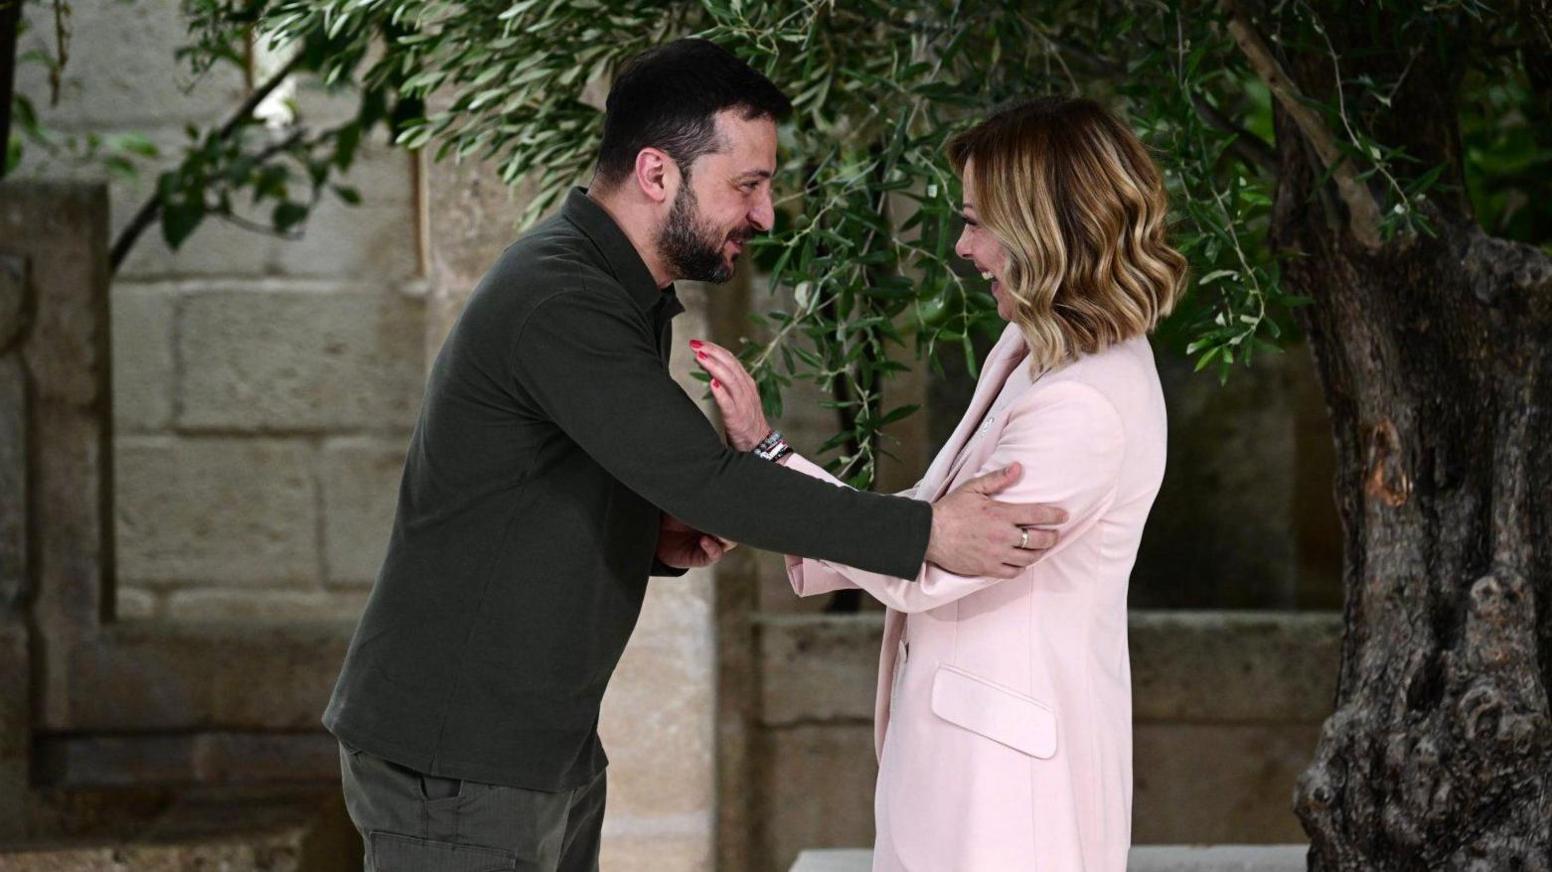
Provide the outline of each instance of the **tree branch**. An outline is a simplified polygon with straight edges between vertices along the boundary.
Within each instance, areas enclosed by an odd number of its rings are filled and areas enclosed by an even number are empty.
[[[1275,176],[1278,170],[1278,166],[1275,151],[1265,140],[1238,124],[1198,94],[1192,96],[1193,105],[1199,115],[1211,125],[1221,131],[1235,135],[1236,139],[1229,147],[1246,163],[1262,169]],[[1124,68],[1084,50],[1052,40],[1051,45],[1059,59],[1064,54],[1071,56],[1095,73],[1123,81],[1128,75]],[[1143,42],[1150,48],[1160,48],[1148,41]]]
[[[1306,105],[1302,94],[1261,37],[1247,21],[1235,0],[1223,0],[1229,19],[1227,28],[1254,71],[1265,84],[1314,149],[1325,168],[1329,170],[1348,212],[1349,226],[1355,238],[1368,249],[1377,249],[1381,244],[1379,206],[1373,195],[1341,153],[1334,136],[1315,112]]]
[[[110,256],[110,273],[116,273],[141,235],[161,217],[163,206],[159,193],[152,195],[140,208],[114,241]],[[303,54],[299,52],[255,90],[236,108],[217,132],[217,139],[227,139],[239,128],[250,120],[254,111],[296,68],[302,60]]]
[[[1275,151],[1265,141],[1255,134],[1235,123],[1200,95],[1192,97],[1193,104],[1199,114],[1214,127],[1236,136],[1230,147],[1246,163],[1260,168],[1275,176],[1279,168]]]

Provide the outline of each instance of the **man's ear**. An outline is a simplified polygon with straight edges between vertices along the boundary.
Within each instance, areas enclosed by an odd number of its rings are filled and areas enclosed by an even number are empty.
[[[655,148],[648,147],[640,150],[637,155],[634,170],[634,180],[643,194],[657,204],[668,202],[676,192],[679,179],[678,168],[674,161],[664,152]]]

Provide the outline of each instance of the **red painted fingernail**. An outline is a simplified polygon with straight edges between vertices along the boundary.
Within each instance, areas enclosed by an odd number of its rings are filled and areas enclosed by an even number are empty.
[[[697,359],[703,360],[707,358],[707,355],[703,352],[697,351],[696,354]]]
[[[692,348],[697,349],[701,348],[702,342],[699,340],[692,340],[688,343]]]
[[[713,379],[711,383],[712,387],[716,388],[721,387],[720,383],[717,379]]]

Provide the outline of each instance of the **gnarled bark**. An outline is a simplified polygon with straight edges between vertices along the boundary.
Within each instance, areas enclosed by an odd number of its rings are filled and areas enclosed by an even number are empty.
[[[1547,694],[1552,678],[1552,260],[1536,248],[1489,237],[1476,225],[1463,198],[1437,197],[1426,208],[1437,235],[1398,236],[1373,249],[1353,237],[1340,201],[1319,191],[1323,170],[1291,120],[1279,114],[1280,183],[1272,230],[1287,285],[1315,301],[1301,310],[1330,411],[1338,455],[1337,502],[1345,533],[1346,632],[1335,711],[1296,793],[1296,809],[1312,839],[1311,868],[1372,871],[1417,869],[1552,870],[1552,725]],[[1446,163],[1460,181],[1455,96],[1459,71],[1423,56],[1398,90],[1394,123],[1379,137],[1427,161]],[[1310,56],[1289,71],[1307,94],[1332,94],[1331,58]],[[1338,48],[1362,36],[1331,27]]]

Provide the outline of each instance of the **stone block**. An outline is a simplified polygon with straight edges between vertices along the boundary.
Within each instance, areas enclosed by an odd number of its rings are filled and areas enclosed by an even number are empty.
[[[837,848],[835,849],[819,849],[803,852],[788,872],[869,872],[872,868],[872,850],[867,848]]]
[[[216,730],[242,732],[310,732],[320,730],[319,719],[333,688],[355,621],[251,622],[232,620],[216,622],[135,621],[110,624],[96,638],[78,642],[44,638],[48,658],[59,660],[68,671],[64,682],[47,690],[50,701],[38,730],[59,733],[142,733]]]
[[[116,285],[111,304],[112,326],[112,353],[113,409],[115,432],[119,434],[164,430],[172,420],[175,371],[173,342],[176,296],[166,288],[142,286],[121,282]]]
[[[28,282],[32,315],[21,349],[30,386],[28,435],[30,504],[28,562],[36,592],[33,613],[43,632],[84,632],[95,626],[101,614],[101,584],[104,571],[112,564],[112,543],[104,502],[113,487],[106,407],[108,392],[108,282],[106,258],[107,197],[102,186],[8,181],[0,183],[0,249],[22,254],[31,265],[47,264],[49,269],[32,269]]]
[[[117,274],[120,280],[143,282],[185,278],[282,277],[398,285],[418,271],[414,182],[409,156],[380,142],[364,143],[350,172],[334,177],[331,182],[356,187],[362,202],[353,207],[326,191],[295,239],[256,231],[210,216],[175,251],[166,244],[158,223],[141,234]],[[135,178],[111,177],[113,233],[117,236],[154,192],[159,173],[176,165],[190,144],[181,126],[136,129],[155,144],[162,156],[142,163]],[[256,206],[238,199],[238,216],[268,227],[274,202]],[[307,197],[308,182],[298,179],[293,197]]]
[[[268,733],[202,732],[186,734],[51,736],[38,739],[34,752],[39,782],[72,791],[117,788],[151,788],[196,784],[206,786],[245,785],[272,785],[301,782],[327,782],[339,777],[338,743],[332,736],[320,729],[309,733]]]
[[[1312,756],[1319,734],[1319,725],[1271,722],[1238,724],[1140,723],[1134,729],[1133,841],[1137,843],[1288,843],[1306,838],[1292,810],[1295,781]]]
[[[164,592],[141,587],[122,585],[117,588],[115,618],[119,620],[146,620],[160,617],[162,613]]]
[[[1132,611],[1129,630],[1135,721],[1276,721],[1309,724],[1321,722],[1333,710],[1343,623],[1336,613]]]
[[[126,437],[117,444],[118,491],[116,505],[119,575],[126,582],[143,585],[188,584],[287,585],[315,583],[319,580],[318,531],[312,445],[300,440],[212,438]]]
[[[167,592],[163,616],[174,621],[294,621],[327,620],[353,621],[358,619],[365,606],[367,591],[313,591],[251,589],[190,588]]]
[[[321,452],[319,478],[322,489],[322,525],[324,541],[325,579],[330,584],[369,584],[375,580],[385,554],[395,515],[399,485],[403,472],[407,439],[385,440],[362,438],[329,440]]]
[[[601,849],[600,868],[615,872],[711,872],[714,867],[712,855],[712,839],[709,833],[694,835],[630,835],[609,833],[607,823]]]
[[[768,807],[755,810],[756,820],[765,828],[764,839],[757,839],[756,857],[765,857],[770,870],[788,869],[804,849],[872,845],[874,836],[873,799],[877,769],[874,755],[871,723],[847,726],[802,726],[775,730],[770,733],[767,766],[760,787]]]
[[[269,274],[303,277],[324,277],[356,282],[369,281],[400,282],[420,272],[414,195],[413,156],[381,145],[364,144],[349,172],[334,181],[357,188],[363,201],[355,207],[328,193],[313,210],[298,239],[268,239],[265,264]]]
[[[189,791],[145,827],[126,832],[90,832],[71,839],[37,840],[0,848],[0,867],[9,872],[188,872],[192,870],[299,872],[360,868],[360,840],[350,836],[337,789],[295,788],[262,788]]]
[[[84,407],[98,401],[105,391],[108,341],[106,244],[107,240],[107,192],[102,186],[67,183],[6,182],[0,190],[0,244],[6,252],[23,253],[31,267],[29,285],[34,310],[26,346],[27,361],[38,397]]]
[[[700,405],[709,418],[716,419],[715,403],[709,398],[706,383],[692,379],[692,374],[701,370],[695,362],[694,353],[688,344],[691,339],[711,339],[707,315],[707,295],[721,292],[720,286],[691,282],[681,282],[676,285],[676,292],[686,310],[672,320],[673,343],[670,350],[669,369],[674,378]]]
[[[853,615],[793,616],[763,614],[755,619],[761,678],[760,722],[773,727],[817,722],[872,721],[883,623],[879,613]]]
[[[434,302],[428,319],[426,343],[428,361],[436,354],[476,284],[518,234],[517,222],[531,198],[532,185],[525,183],[515,189],[502,182],[497,165],[472,158],[462,161],[445,160],[437,163],[422,156],[419,172],[426,180],[425,224],[431,256],[427,268]]]
[[[309,293],[276,291],[259,293],[224,292],[192,295],[184,301],[178,336],[180,372],[178,426],[187,430],[403,432],[411,427],[423,388],[424,363],[421,357],[421,301],[388,293]]]
[[[611,760],[610,812],[652,823],[689,818],[709,834],[713,815],[714,763],[713,681],[715,656],[711,625],[709,572],[695,571],[677,579],[655,579],[650,586],[642,617],[605,696],[599,731]]]
[[[129,4],[106,2],[72,4],[69,24],[71,61],[65,66],[60,104],[51,108],[45,69],[36,64],[21,64],[17,70],[17,91],[30,96],[48,126],[73,130],[147,127],[155,124],[212,123],[220,121],[241,101],[247,89],[242,69],[223,63],[196,78],[175,54],[175,49],[188,43],[187,23],[178,0],[150,0]],[[23,8],[31,26],[30,39],[39,40],[53,33],[53,6],[30,4]]]

